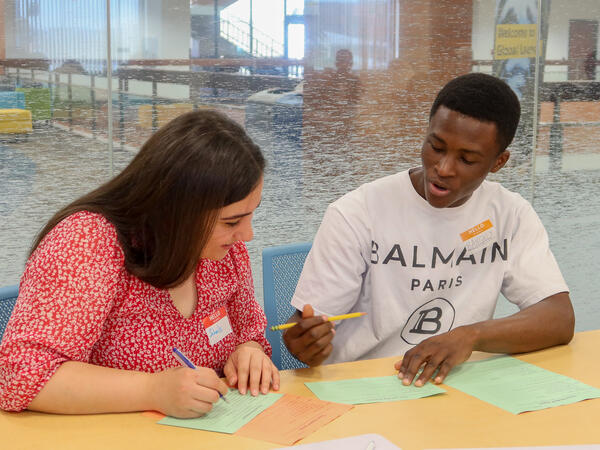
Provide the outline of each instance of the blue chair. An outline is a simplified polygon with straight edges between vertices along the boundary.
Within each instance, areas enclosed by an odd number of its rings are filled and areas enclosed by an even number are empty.
[[[270,247],[263,250],[262,256],[264,303],[264,308],[268,323],[266,336],[273,349],[272,360],[279,370],[307,367],[289,353],[282,339],[282,331],[270,331],[270,326],[286,322],[295,311],[290,302],[294,292],[307,255],[313,243],[307,242]]]
[[[9,91],[0,91],[0,109],[25,109],[26,105],[25,100],[25,95],[23,92]]]
[[[16,300],[18,296],[18,285],[11,285],[13,286],[0,287],[0,339],[1,339],[8,321],[10,317],[14,307]]]

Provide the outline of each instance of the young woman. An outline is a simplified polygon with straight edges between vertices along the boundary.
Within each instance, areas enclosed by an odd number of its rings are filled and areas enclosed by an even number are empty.
[[[225,375],[228,384],[253,395],[279,389],[279,374],[269,357],[271,349],[264,336],[266,319],[255,298],[248,254],[244,242],[253,238],[251,219],[261,200],[264,156],[239,125],[215,111],[197,111],[180,116],[154,134],[126,168],[112,180],[62,209],[46,224],[35,241],[20,284],[19,297],[0,346],[0,408],[13,411],[27,409],[46,412],[72,414],[155,410],[177,417],[193,417],[205,414],[228,388],[218,375]],[[173,353],[175,346],[198,368],[181,367]]]

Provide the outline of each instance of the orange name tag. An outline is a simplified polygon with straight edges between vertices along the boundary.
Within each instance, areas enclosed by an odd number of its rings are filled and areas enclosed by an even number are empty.
[[[460,236],[465,245],[466,249],[471,252],[482,248],[490,244],[493,240],[495,236],[493,225],[491,221],[488,219],[479,224],[461,233]]]
[[[467,230],[460,234],[462,241],[464,242],[480,234],[493,227],[491,222],[489,219]]]

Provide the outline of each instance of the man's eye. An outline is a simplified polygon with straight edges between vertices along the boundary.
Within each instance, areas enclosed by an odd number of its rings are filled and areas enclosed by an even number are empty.
[[[441,152],[442,150],[442,149],[437,147],[430,143],[431,148],[436,152]]]
[[[468,165],[471,165],[475,163],[475,161],[472,161],[467,159],[463,157],[464,158],[461,158],[464,163]]]

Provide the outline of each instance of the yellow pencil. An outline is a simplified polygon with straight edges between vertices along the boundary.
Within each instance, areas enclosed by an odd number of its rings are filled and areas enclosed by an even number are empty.
[[[345,314],[341,315],[333,316],[327,318],[328,321],[335,321],[349,319],[358,317],[368,314],[365,312],[356,312],[354,313]],[[280,324],[281,325],[271,326],[270,329],[272,331],[282,330],[290,328],[296,325],[297,321],[292,323]]]

